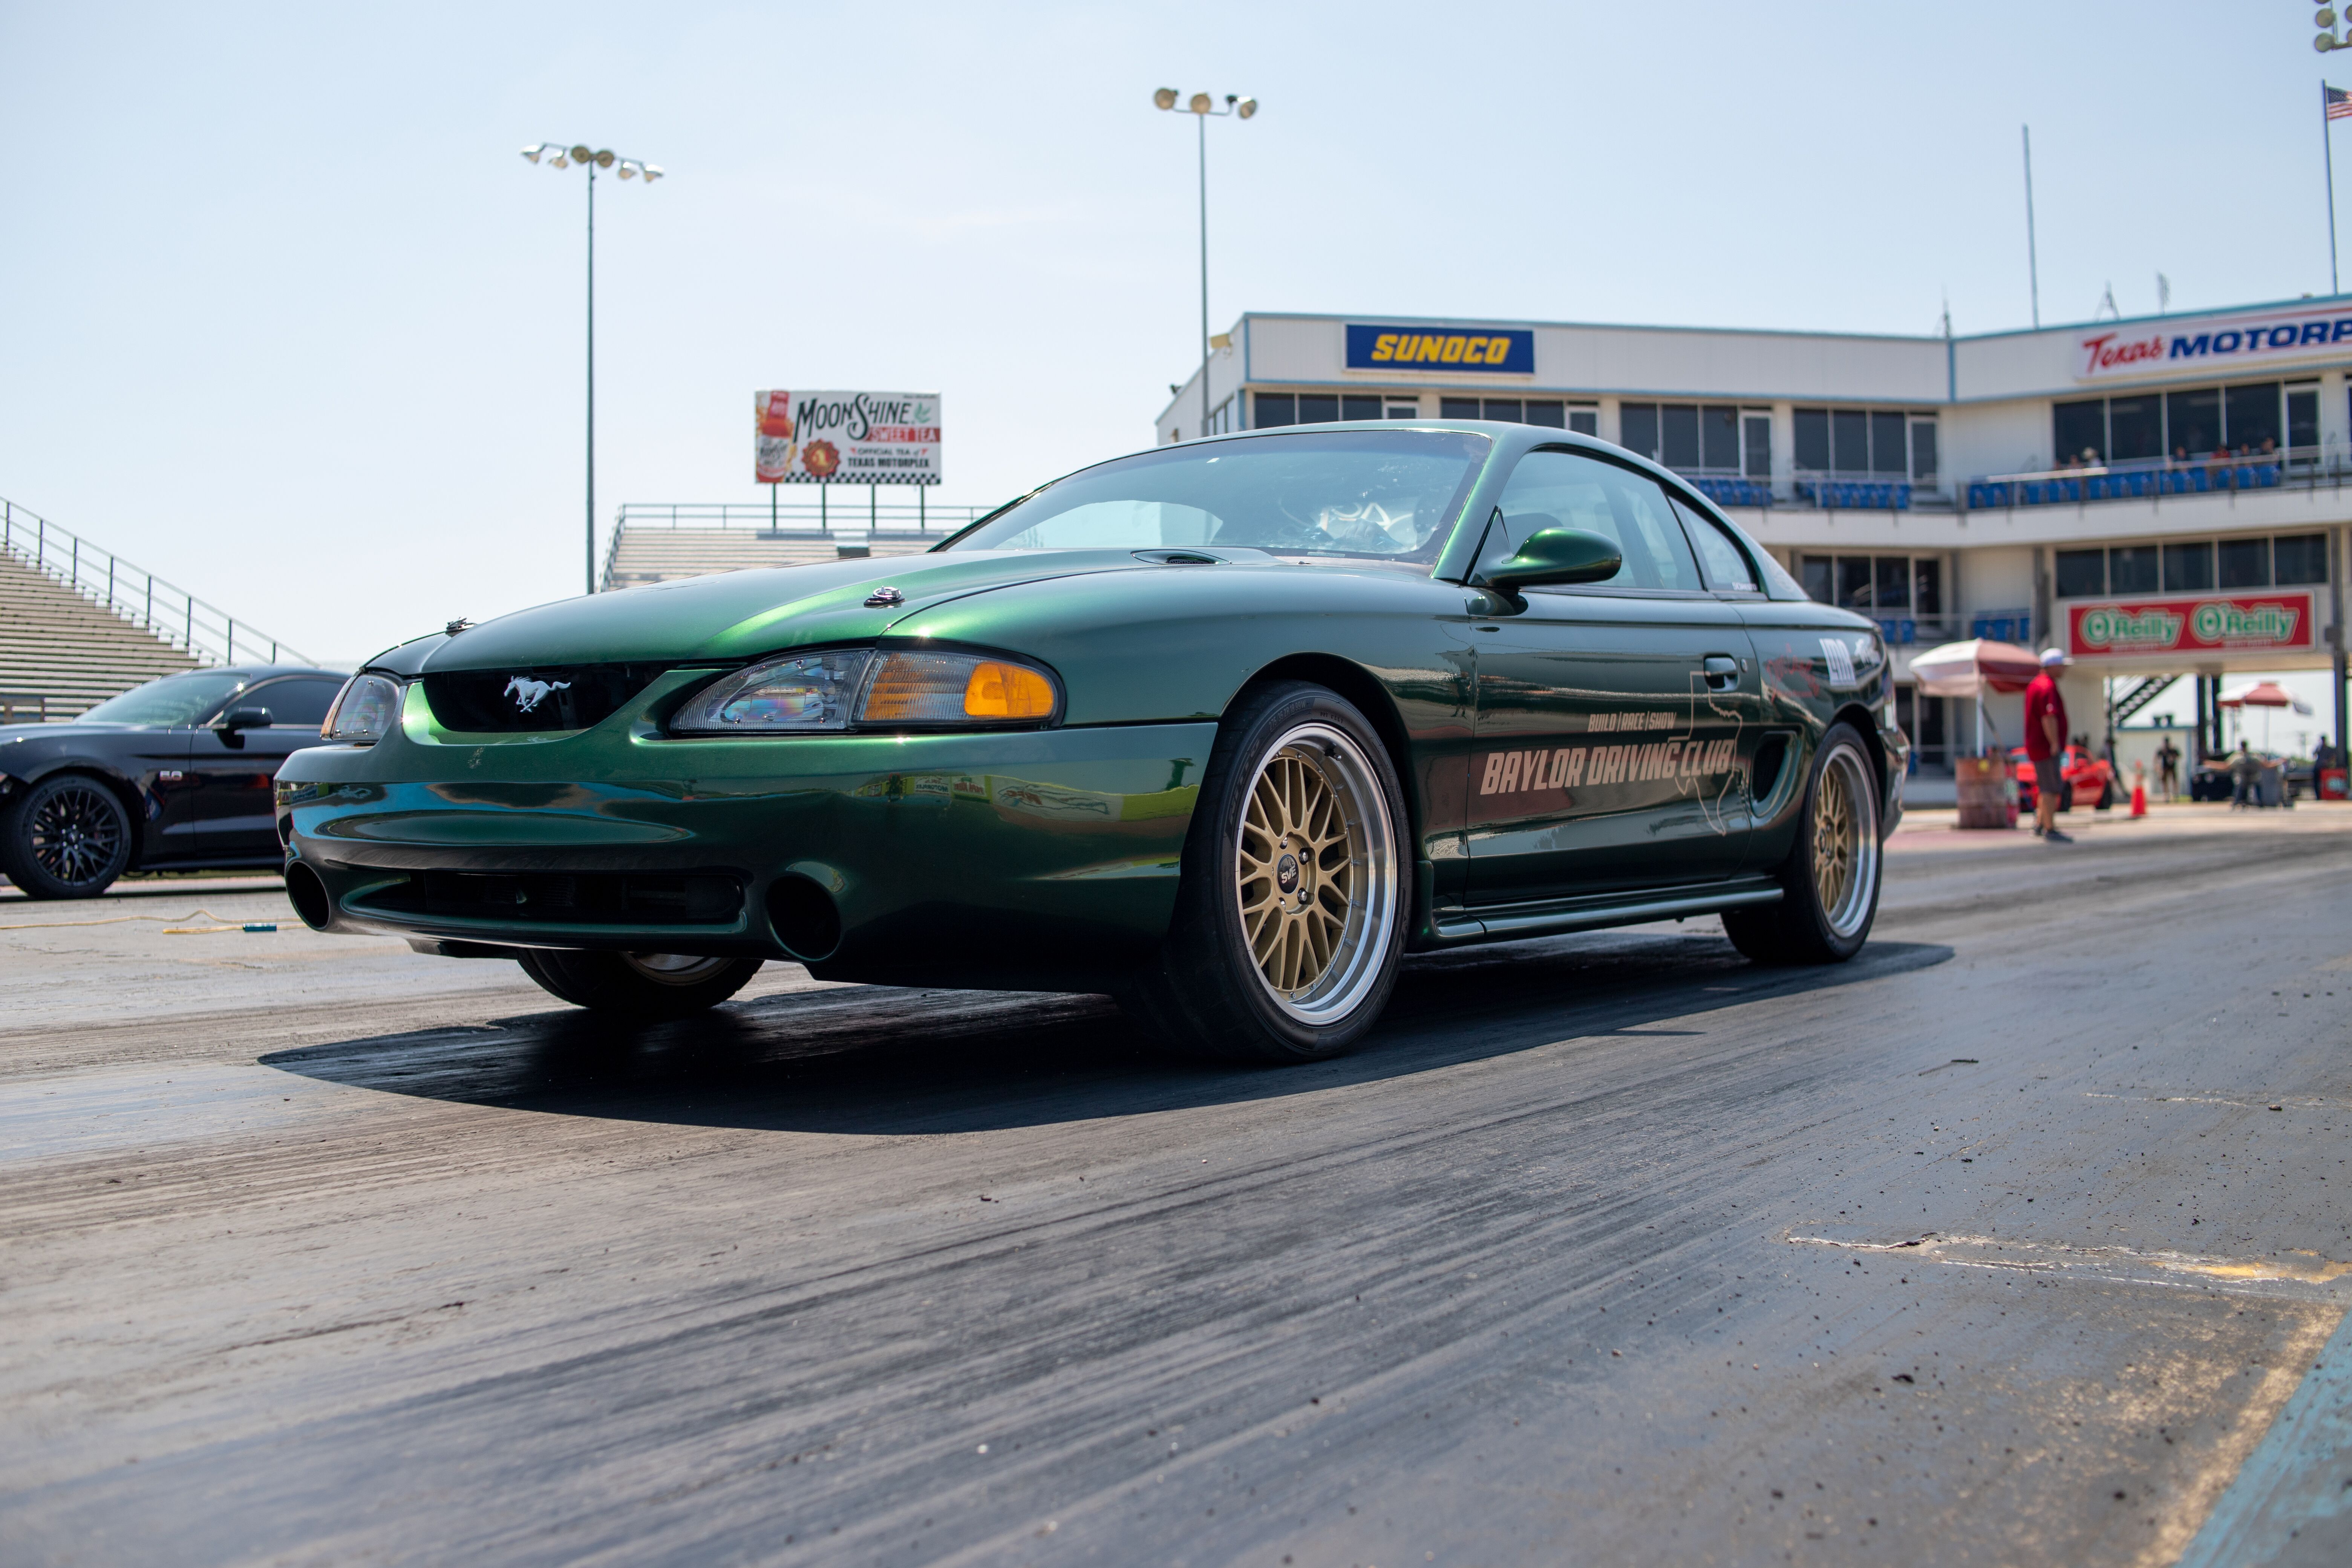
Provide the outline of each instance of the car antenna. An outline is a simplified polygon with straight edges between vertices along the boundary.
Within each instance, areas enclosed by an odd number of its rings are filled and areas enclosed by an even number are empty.
[[[467,617],[461,616],[446,623],[444,629],[446,636],[454,637],[475,625]]]

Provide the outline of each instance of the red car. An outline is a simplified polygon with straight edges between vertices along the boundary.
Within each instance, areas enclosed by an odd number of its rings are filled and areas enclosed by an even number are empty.
[[[2062,773],[2070,787],[2071,796],[2060,802],[2058,809],[2064,812],[2081,805],[2101,810],[2110,809],[2117,797],[2112,763],[2079,747],[2071,745],[2063,749]],[[2010,755],[2013,774],[2017,782],[2020,813],[2031,815],[2036,804],[2038,784],[2036,771],[2024,748],[2014,748]]]

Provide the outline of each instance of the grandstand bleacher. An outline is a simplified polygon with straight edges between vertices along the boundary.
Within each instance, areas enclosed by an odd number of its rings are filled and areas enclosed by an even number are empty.
[[[0,500],[0,723],[67,719],[146,680],[189,668],[259,658],[306,663],[302,656],[205,603],[15,503]]]

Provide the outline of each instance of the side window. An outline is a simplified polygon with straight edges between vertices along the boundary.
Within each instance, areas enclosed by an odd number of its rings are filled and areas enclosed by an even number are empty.
[[[1479,557],[1480,571],[1511,553],[1535,531],[1567,526],[1600,534],[1616,542],[1624,560],[1619,574],[1599,587],[1697,593],[1703,587],[1697,563],[1664,490],[1646,476],[1580,453],[1536,451],[1521,458],[1498,504],[1499,522],[1490,527]]]
[[[315,729],[321,723],[341,683],[313,678],[297,678],[267,683],[245,694],[239,704],[268,708],[273,727],[300,727]]]
[[[1679,499],[1668,497],[1694,542],[1707,586],[1717,591],[1760,593],[1760,586],[1744,551],[1718,524]]]

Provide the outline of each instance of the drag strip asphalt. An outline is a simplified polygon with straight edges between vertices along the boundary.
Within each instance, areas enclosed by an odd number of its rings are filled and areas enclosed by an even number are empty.
[[[1373,1042],[1345,1060],[1280,1071],[1202,1067],[1160,1057],[1104,999],[823,985],[782,964],[709,1018],[625,1035],[552,1003],[508,966],[302,932],[268,891],[192,895],[217,926],[65,923],[181,908],[6,903],[0,978],[26,1000],[0,1053],[0,1549],[10,1563],[342,1562],[965,1563],[2172,1563],[2196,1541],[2210,1561],[2339,1561],[2352,1517],[2320,1483],[2344,1377],[2315,1372],[2352,1300],[2351,808],[2299,812],[2093,822],[2069,850],[2015,836],[1898,835],[1878,932],[1856,963],[1816,971],[1748,966],[1707,921],[1417,957]]]

